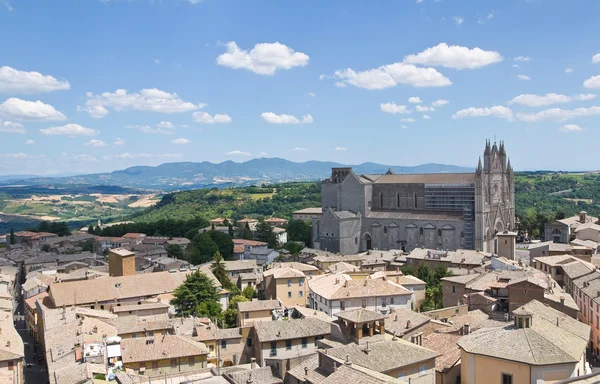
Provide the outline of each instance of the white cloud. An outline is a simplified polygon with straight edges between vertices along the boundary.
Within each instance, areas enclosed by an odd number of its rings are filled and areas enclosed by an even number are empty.
[[[7,9],[9,11],[13,11],[14,9],[11,5],[10,1],[8,0],[0,0],[0,5],[4,5]]]
[[[453,20],[457,25],[461,25],[464,21],[464,18],[463,18],[459,16],[455,16],[454,15]]]
[[[394,101],[390,103],[384,103],[380,104],[380,107],[381,111],[388,113],[395,114],[410,114],[412,111],[406,107],[408,106],[403,105],[396,105]]]
[[[155,58],[153,61],[153,63],[158,64],[162,63],[161,62],[161,61],[159,58]]]
[[[116,138],[115,142],[113,144],[116,146],[123,146],[125,143],[127,141],[121,138]]]
[[[439,100],[433,101],[431,105],[435,107],[443,106],[449,103],[449,101],[448,100],[441,99]]]
[[[259,116],[264,120],[269,123],[274,124],[305,124],[312,123],[314,118],[309,114],[303,116],[299,119],[292,115],[282,114],[278,115],[274,113],[270,112],[264,112]]]
[[[435,110],[433,107],[432,107],[417,105],[416,108],[417,111],[420,112],[431,112]]]
[[[81,154],[73,156],[72,155],[72,160],[79,161],[95,161],[97,160],[95,156],[88,154]]]
[[[309,92],[307,95],[311,97],[316,97],[316,94],[312,92]]]
[[[309,56],[301,52],[297,52],[283,44],[277,42],[256,44],[253,49],[249,51],[240,49],[234,41],[226,43],[227,52],[217,57],[217,64],[235,69],[247,69],[258,74],[267,75],[273,75],[279,69],[290,69],[298,66],[302,67],[307,65],[309,61]]]
[[[9,93],[13,94],[17,93],[26,94],[32,94],[62,90],[66,90],[70,89],[70,85],[68,81],[64,80],[58,80],[52,76],[48,75],[44,75],[38,72],[31,71],[31,72],[22,71],[6,66],[2,66],[0,69],[0,93]]]
[[[565,71],[565,73],[569,73],[573,72],[573,69],[571,68],[566,68]]]
[[[431,47],[415,55],[406,56],[404,59],[405,63],[428,65],[429,66],[441,66],[460,70],[465,69],[474,69],[483,67],[487,65],[502,61],[503,57],[496,51],[486,51],[477,47],[472,49],[458,45],[449,46],[445,43],[441,43],[434,47]]]
[[[571,102],[573,99],[572,97],[560,94],[552,93],[548,93],[548,94],[540,96],[532,94],[522,94],[514,98],[507,103],[511,104],[517,104],[532,107]]]
[[[89,113],[92,118],[102,118],[109,114],[108,110],[102,106],[98,105],[94,106],[85,107],[77,106],[77,111],[81,111]]]
[[[34,145],[35,143],[35,141],[31,139],[27,140],[26,140],[25,144],[28,145]]]
[[[232,118],[226,114],[216,114],[213,116],[207,113],[203,112],[194,112],[193,115],[194,120],[199,123],[204,124],[230,123],[232,122]]]
[[[344,151],[348,150],[344,147],[338,147],[340,146],[336,147],[333,149],[336,151]]]
[[[30,158],[31,156],[27,154],[23,153],[1,153],[0,156],[1,157],[13,159],[23,159]]]
[[[416,0],[417,5],[419,3],[421,3],[425,0]]]
[[[525,75],[519,74],[521,75],[517,75],[517,79],[518,78],[522,80],[530,80],[530,77]]]
[[[402,130],[403,129],[407,129],[408,127],[405,125],[401,125]]]
[[[106,145],[107,144],[103,141],[95,139],[93,139],[83,144],[86,145],[84,146],[100,148],[101,147],[105,147]]]
[[[9,98],[0,104],[0,116],[2,116],[18,120],[39,121],[57,121],[66,120],[66,116],[59,112],[52,106],[39,101],[27,101],[16,98]]]
[[[465,109],[460,110],[451,116],[454,119],[458,119],[468,117],[474,117],[493,116],[506,119],[510,121],[513,119],[513,115],[512,111],[508,108],[503,106],[493,106],[489,108],[478,108],[472,107]]]
[[[428,120],[432,118],[428,115],[424,115],[426,114],[422,115],[422,118]]]
[[[518,69],[520,66],[517,64],[513,64],[512,67],[516,69]]]
[[[399,120],[402,122],[414,123],[416,120],[413,118],[403,118]]]
[[[175,129],[175,125],[172,123],[168,121],[160,121],[156,126],[158,127],[156,128],[167,129]]]
[[[402,63],[395,63],[360,72],[356,72],[350,68],[336,71],[334,76],[347,84],[362,88],[373,90],[379,90],[395,86],[399,84],[410,85],[416,87],[441,87],[453,84],[450,80],[433,68],[428,68],[416,67],[415,65]]]
[[[126,126],[126,128],[131,129],[135,129],[143,133],[152,134],[173,134],[173,129],[171,128],[166,128],[160,127],[160,122],[155,129],[148,125],[130,125]]]
[[[585,130],[577,125],[571,124],[567,124],[558,129],[563,132],[572,132],[583,131]]]
[[[529,57],[523,56],[519,56],[514,58],[514,61],[521,62],[527,62],[531,60],[531,58]]]
[[[40,133],[44,135],[55,136],[55,135],[74,136],[96,136],[99,132],[93,129],[84,127],[80,125],[71,123],[63,126],[59,126],[42,129],[40,129]]]
[[[495,15],[494,12],[495,11],[490,11],[492,12],[488,13],[487,18],[489,20],[493,19]]]
[[[408,100],[409,103],[413,103],[417,104],[422,103],[422,100],[418,97],[409,97]]]
[[[166,153],[159,154],[155,154],[141,153],[135,154],[127,153],[128,152],[120,154],[114,156],[114,158],[119,159],[124,159],[147,158],[179,158],[183,156],[182,154]],[[105,156],[104,159],[109,160],[113,157],[110,156]]]
[[[600,53],[596,54],[592,57],[592,63],[600,63]]]
[[[226,155],[233,156],[251,156],[251,153],[238,150],[232,150],[234,151],[227,152]]]
[[[19,123],[15,123],[10,121],[6,121],[2,122],[0,119],[0,132],[5,133],[25,134],[27,131],[23,125]]]
[[[260,152],[258,156],[259,158],[267,156],[269,154],[266,152]]]
[[[179,138],[171,141],[173,142],[171,143],[179,145],[183,145],[191,143],[192,142],[188,139],[184,138]]]
[[[203,108],[207,104],[194,104],[190,102],[183,101],[176,93],[170,93],[154,88],[150,89],[143,89],[138,93],[129,93],[124,89],[118,89],[113,93],[107,92],[97,95],[88,92],[87,95],[86,107],[79,109],[88,111],[89,113],[100,111],[102,112],[92,117],[103,117],[108,113],[107,108],[112,108],[117,111],[132,110],[165,113],[178,113],[191,111]],[[104,110],[97,108],[101,106]],[[90,108],[95,108],[90,111]]]
[[[557,108],[544,110],[537,113],[523,113],[517,114],[517,118],[522,121],[530,122],[534,122],[547,120],[554,121],[565,121],[577,117],[600,115],[600,106],[594,106],[586,108],[579,108],[568,110]]]
[[[307,150],[306,148],[298,147],[297,147],[292,150],[296,151],[301,152],[306,152]]]
[[[324,74],[320,74],[322,75],[319,75],[319,79],[322,80],[326,78],[328,78],[330,77]]]
[[[339,88],[343,88],[347,87],[347,84],[343,82],[339,81],[334,84],[334,85]]]
[[[578,100],[585,101],[593,99],[598,96],[595,94],[590,93],[588,94],[580,94],[573,97]]]
[[[590,77],[590,78],[584,81],[583,86],[587,88],[599,89],[600,87],[600,75],[598,75],[596,76]]]

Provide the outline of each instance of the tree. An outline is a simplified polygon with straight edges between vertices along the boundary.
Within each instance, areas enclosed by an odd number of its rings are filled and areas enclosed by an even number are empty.
[[[231,238],[233,238],[235,234],[233,228],[232,224],[230,223],[228,223],[228,233]]]
[[[10,244],[16,244],[16,238],[14,233],[14,229],[12,227],[10,230]]]
[[[200,233],[194,236],[187,248],[187,255],[189,259],[192,264],[201,264],[207,262],[211,260],[213,256],[219,249],[217,245],[212,239],[208,233],[204,232],[205,233]]]
[[[252,300],[252,298],[254,298],[256,293],[255,289],[251,286],[247,286],[242,292],[242,295],[248,299],[248,300]]]
[[[224,318],[226,326],[229,328],[235,327],[237,324],[237,317],[238,313],[237,304],[240,302],[246,302],[250,300],[242,295],[236,295],[231,298],[227,309],[224,313]]]
[[[233,285],[227,274],[227,270],[225,265],[223,261],[223,257],[218,250],[214,255],[213,259],[213,263],[211,265],[211,271],[213,274],[225,289],[229,289]]]
[[[51,250],[51,248],[49,244],[43,244],[40,249],[41,249],[42,252],[50,252]]]
[[[95,251],[95,239],[88,239],[84,241],[83,242],[81,246],[82,250],[82,251],[93,252]]]
[[[221,322],[223,319],[223,313],[221,305],[217,300],[217,302],[213,301],[203,301],[198,306],[196,311],[197,315],[209,318],[213,320],[217,323]]]
[[[168,244],[165,248],[166,251],[169,257],[171,257],[179,259],[183,259],[183,251],[180,245],[174,244]]]
[[[290,220],[287,226],[287,230],[289,239],[293,241],[298,241],[302,242],[306,245],[308,245],[310,241],[310,233],[311,227],[306,221],[302,220]]]
[[[244,228],[240,233],[240,238],[248,240],[252,240],[253,237],[252,232],[249,226],[248,222],[246,222]]]
[[[208,231],[209,235],[213,241],[217,244],[219,251],[225,260],[230,260],[233,258],[233,254],[234,244],[231,238],[228,234],[223,233],[219,231]]]
[[[292,256],[298,256],[301,251],[302,251],[303,247],[301,244],[295,241],[287,241],[289,242],[285,243],[283,248],[289,251]]]
[[[174,294],[174,298],[170,303],[175,307],[176,315],[182,317],[190,316],[196,312],[198,315],[201,303],[209,302],[213,302],[219,305],[219,299],[217,291],[209,277],[198,270],[187,276],[183,284],[176,288]],[[205,304],[205,311],[212,307],[211,304]]]
[[[260,221],[256,228],[257,239],[263,242],[268,243],[269,247],[275,247],[277,244],[277,238],[270,224],[264,221]]]
[[[88,228],[88,234],[93,234],[91,235],[95,234],[95,230],[92,224],[90,224],[90,226]]]

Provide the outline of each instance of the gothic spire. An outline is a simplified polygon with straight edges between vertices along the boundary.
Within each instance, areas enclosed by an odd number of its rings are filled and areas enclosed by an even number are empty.
[[[479,157],[478,165],[477,167],[477,171],[476,169],[477,174],[481,174],[482,172],[482,166],[481,157]]]
[[[491,147],[490,149],[490,144],[489,140],[486,140],[486,145],[484,153],[485,157],[486,156],[490,154]]]

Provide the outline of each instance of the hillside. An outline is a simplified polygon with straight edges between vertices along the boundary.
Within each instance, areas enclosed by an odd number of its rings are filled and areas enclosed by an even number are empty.
[[[26,177],[21,180],[8,176],[4,177],[6,183],[29,185],[77,184],[102,185],[114,185],[141,188],[167,190],[177,190],[212,187],[224,188],[269,183],[276,183],[298,181],[312,181],[322,179],[329,175],[332,167],[341,167],[346,165],[333,162],[313,161],[298,163],[279,158],[260,158],[241,163],[226,161],[221,163],[201,162],[189,162],[167,163],[157,166],[137,166],[109,173],[105,173],[63,177]],[[364,163],[357,165],[351,165],[357,173],[384,173],[391,168],[397,174],[410,173],[455,173],[474,172],[472,168],[440,164],[426,164],[415,166],[392,166],[374,163]]]

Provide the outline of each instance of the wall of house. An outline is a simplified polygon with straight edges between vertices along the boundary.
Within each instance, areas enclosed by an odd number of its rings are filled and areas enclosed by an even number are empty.
[[[431,359],[429,360],[390,371],[382,372],[387,375],[396,378],[402,378],[405,382],[409,382],[412,384],[436,384],[435,359]]]
[[[544,380],[544,382],[552,382],[578,376],[585,374],[584,365],[584,355],[577,364],[558,364],[547,366],[531,366],[531,383],[536,384],[540,380]]]
[[[258,361],[259,365],[263,366],[265,362],[270,359],[282,360],[310,354],[316,353],[317,349],[317,344],[315,340],[315,336],[307,337],[306,347],[303,347],[301,338],[292,339],[291,348],[287,348],[286,340],[280,340],[276,341],[276,352],[273,356],[271,352],[271,342],[266,342],[260,343],[260,349]]]
[[[509,296],[509,312],[511,312],[534,299],[541,302],[544,302],[544,288],[536,285],[529,282],[524,282],[520,283],[514,284],[508,287]]]
[[[11,384],[24,384],[23,365],[23,359],[18,359],[16,360],[10,360],[0,361],[0,370],[2,377],[7,377],[12,375],[12,379]]]
[[[592,228],[585,228],[585,229],[578,230],[576,234],[576,238],[582,240],[590,240],[596,242],[600,242],[600,232]]]
[[[570,227],[565,224],[557,222],[551,223],[546,223],[544,227],[544,239],[547,241],[553,241],[556,243],[565,243],[565,244],[569,243],[570,233]]]
[[[452,317],[457,316],[468,314],[469,308],[468,310],[468,305],[463,305],[447,307],[442,309],[424,312],[421,312],[421,314],[425,315],[435,320],[447,319]]]
[[[184,372],[206,368],[206,355],[200,355],[196,356],[170,359],[164,359],[153,361],[124,363],[125,368],[132,369],[136,374],[140,374],[140,368],[144,367],[144,375],[151,376],[174,373],[177,372]]]
[[[461,375],[461,365],[459,361],[458,363],[445,372],[441,372],[436,370],[436,384],[454,384],[457,382],[457,378]]]
[[[470,354],[462,350],[461,353],[461,384],[496,383],[501,383],[502,373],[511,374],[513,379],[514,384],[531,383],[530,369],[530,365],[510,361],[493,358],[485,356]]]
[[[466,293],[466,288],[465,284],[447,281],[442,281],[443,297],[443,307],[451,307],[455,306],[460,303]]]
[[[296,277],[290,279],[286,278],[278,279],[273,279],[275,282],[275,288],[276,296],[272,299],[278,298],[284,306],[289,307],[297,305],[302,306],[306,306],[307,298],[307,283],[305,277]],[[287,285],[289,280],[291,280],[291,285]]]
[[[241,336],[240,338],[221,340],[218,341],[218,350],[222,361],[224,365],[236,365],[241,363],[244,358],[245,340]]]
[[[582,322],[591,326],[590,344],[594,352],[600,352],[600,316],[599,305],[583,291],[574,285],[573,288],[572,296],[580,310],[577,314],[577,319]]]
[[[272,315],[270,310],[266,310],[262,311],[238,312],[238,326],[243,326],[251,324],[255,322],[272,321]],[[247,313],[248,317],[245,316]]]
[[[170,334],[172,330],[170,329],[163,329],[159,330],[156,330],[144,332],[145,331],[126,333],[124,333],[117,335],[124,339],[135,338],[140,338],[152,336],[158,337],[158,336]]]
[[[316,299],[313,302],[313,309],[315,309],[326,313],[327,315],[332,316],[338,312],[362,308],[364,299],[365,309],[373,311],[388,311],[393,308],[404,308],[411,309],[411,296],[407,295],[388,296],[384,297],[347,298],[343,300],[327,300],[313,293],[312,297]],[[383,306],[383,301],[385,298],[385,306]],[[342,301],[344,305],[344,309],[342,309]]]

